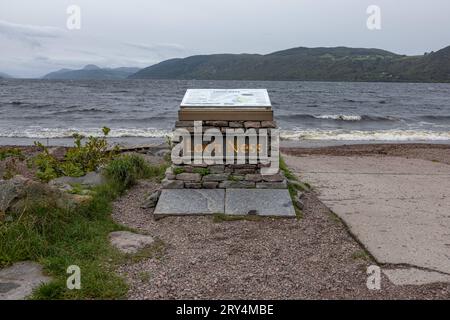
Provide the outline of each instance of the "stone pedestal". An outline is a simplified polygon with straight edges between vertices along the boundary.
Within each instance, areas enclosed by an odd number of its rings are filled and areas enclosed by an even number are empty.
[[[213,214],[274,216],[279,217],[295,217],[296,215],[287,187],[287,180],[279,168],[278,132],[269,98],[266,90],[229,90],[188,90],[180,107],[179,118],[175,125],[171,159],[173,164],[167,169],[162,185],[163,189],[153,215],[157,217],[176,215],[209,215]]]
[[[175,130],[181,130],[185,133],[182,138],[174,140],[172,148],[177,148],[178,144],[185,143],[185,139],[190,139],[190,143],[185,146],[184,150],[176,155],[182,155],[190,160],[179,163],[172,158],[174,164],[167,169],[165,178],[162,183],[164,189],[248,189],[252,188],[263,189],[287,189],[287,181],[277,167],[269,173],[264,169],[272,165],[267,161],[272,155],[273,146],[272,131],[278,129],[273,117],[273,113],[269,98],[266,90],[230,90],[200,89],[187,91],[179,110],[179,119],[175,125]],[[195,161],[195,151],[202,153],[207,147],[219,142],[211,138],[213,132],[222,134],[221,140],[222,161],[211,163],[202,158],[201,161]],[[263,162],[261,154],[267,155],[267,159]],[[186,149],[190,149],[190,156],[186,157]],[[209,132],[209,136],[205,141],[202,137]],[[199,138],[200,144],[195,142],[195,135]],[[238,160],[238,154],[244,159]],[[234,134],[237,138],[229,138]]]

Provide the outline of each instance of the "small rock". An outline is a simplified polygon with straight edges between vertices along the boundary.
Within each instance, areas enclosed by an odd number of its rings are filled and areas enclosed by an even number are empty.
[[[200,189],[202,187],[202,183],[200,182],[185,182],[185,188],[190,189]]]
[[[206,175],[203,177],[203,181],[214,181],[219,182],[224,181],[228,179],[229,175],[228,173],[222,173],[220,174],[212,174]]]
[[[244,124],[241,122],[229,122],[229,125],[227,125],[231,128],[240,128],[244,127]]]
[[[218,127],[228,127],[228,121],[205,121],[205,125],[207,126]]]
[[[161,191],[160,190],[156,190],[149,196],[145,199],[141,207],[142,208],[146,209],[155,207],[158,201]]]
[[[5,212],[10,212],[14,213],[23,212],[29,205],[29,203],[54,201],[57,206],[61,208],[67,208],[67,203],[72,203],[71,194],[62,193],[58,188],[53,188],[47,184],[38,182],[18,175],[8,180],[0,180],[0,211]]]
[[[304,202],[304,198],[303,200],[304,194],[302,192],[298,192],[296,198],[295,196],[294,202],[293,200],[295,206],[301,210],[303,210],[305,205]]]
[[[193,127],[194,125],[194,121],[176,121],[175,126],[175,127],[179,128],[177,127]]]
[[[261,126],[261,122],[257,121],[245,121],[244,123],[244,127],[247,128],[260,128]]]
[[[155,156],[162,157],[164,157],[171,154],[171,150],[169,149],[164,149],[157,151],[155,154]]]
[[[223,173],[225,168],[225,166],[223,165],[212,165],[208,167],[210,168],[209,169],[210,173]]]
[[[232,189],[238,189],[255,188],[255,183],[250,181],[224,181],[219,184],[219,188]]]
[[[263,175],[262,178],[264,181],[269,182],[280,182],[284,180],[284,176],[282,174],[278,173],[277,174],[271,175]]]
[[[77,184],[86,187],[92,187],[97,186],[102,184],[106,181],[105,180],[102,174],[97,172],[90,172],[85,175],[86,176],[78,177],[73,177],[65,176],[61,177],[51,180],[48,184],[55,187],[59,188],[62,187],[60,186]]]
[[[261,127],[266,128],[276,128],[276,122],[274,121],[261,121]]]
[[[61,184],[57,186],[58,189],[64,192],[69,192],[73,191],[73,187],[71,185],[67,184]]]
[[[258,182],[262,181],[263,178],[261,174],[246,174],[245,176],[245,180],[249,181]]]
[[[231,168],[234,169],[254,169],[258,166],[255,164],[232,164],[228,166]]]
[[[256,172],[256,168],[248,169],[243,168],[241,169],[235,169],[234,168],[233,173],[242,175],[251,174],[255,174]]]
[[[181,173],[176,175],[176,180],[188,181],[192,181],[196,182],[201,181],[201,175],[198,173],[189,173],[185,172],[187,173]]]
[[[165,177],[169,180],[175,180],[175,174],[173,173],[173,169],[170,167],[168,167],[165,172]]]
[[[218,187],[219,183],[220,182],[208,181],[204,181],[202,184],[203,188],[208,189],[214,189]]]
[[[109,234],[110,241],[112,245],[124,253],[132,254],[137,252],[142,249],[154,243],[153,237],[146,235],[138,234],[126,231],[116,231]]]
[[[163,189],[180,189],[184,188],[184,182],[180,180],[172,180],[164,179],[161,181],[161,185]]]
[[[256,183],[256,188],[259,189],[286,189],[287,187],[287,183],[286,181],[282,181],[280,182],[262,182]]]
[[[14,200],[24,195],[24,190],[29,180],[19,175],[7,180],[0,180],[0,211],[6,212]]]

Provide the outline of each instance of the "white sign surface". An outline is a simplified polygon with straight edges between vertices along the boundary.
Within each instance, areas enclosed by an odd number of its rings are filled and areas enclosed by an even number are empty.
[[[181,107],[271,107],[270,99],[266,89],[188,89],[181,103]]]

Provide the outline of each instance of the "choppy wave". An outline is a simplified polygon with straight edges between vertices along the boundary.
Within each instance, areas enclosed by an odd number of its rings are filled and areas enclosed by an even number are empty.
[[[348,121],[359,121],[363,119],[363,117],[358,115],[320,115],[318,116],[314,116],[314,118],[323,119],[339,120]]]
[[[334,130],[308,129],[296,129],[292,130],[280,130],[280,138],[283,140],[290,140],[297,141],[306,140],[351,141],[450,141],[450,131],[407,130],[394,129],[392,130],[379,130],[371,131],[338,129]],[[62,138],[70,138],[76,133],[86,136],[102,136],[102,131],[97,128],[52,128],[30,127],[20,130],[0,130],[0,137],[7,138],[53,139]],[[112,128],[109,137],[114,138],[163,138],[172,134],[171,130],[160,129],[156,128]]]
[[[93,136],[97,137],[103,135],[101,129],[95,128],[69,128],[65,129],[61,128],[52,128],[30,127],[20,130],[0,130],[0,137],[9,138],[19,138],[42,139],[51,138],[49,139],[62,138],[71,138],[75,133],[87,136]],[[108,136],[112,138],[137,137],[162,138],[171,134],[171,130],[166,130],[154,128],[112,128]]]
[[[450,131],[444,131],[440,132],[436,131],[429,131],[425,130],[421,131],[415,130],[383,130],[373,131],[351,130],[317,130],[312,129],[308,130],[282,130],[280,133],[280,138],[286,140],[323,140],[346,141],[450,141]]]
[[[398,119],[388,116],[383,116],[363,115],[341,114],[325,114],[321,115],[301,114],[295,114],[291,115],[287,115],[280,117],[289,120],[299,120],[312,119],[340,121],[397,121]]]
[[[418,117],[419,119],[433,121],[437,120],[446,121],[450,120],[450,115],[423,115]]]
[[[96,108],[92,107],[92,108],[75,109],[59,110],[47,113],[48,116],[63,115],[81,114],[90,113],[95,113],[110,114],[115,113],[115,111],[101,108]]]

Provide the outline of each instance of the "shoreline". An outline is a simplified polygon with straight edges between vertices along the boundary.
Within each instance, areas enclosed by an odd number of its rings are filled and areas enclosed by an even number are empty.
[[[384,140],[290,140],[280,139],[280,148],[289,149],[308,149],[327,148],[353,146],[372,146],[395,145],[409,145],[450,146],[450,140],[416,140],[406,141]],[[35,141],[39,142],[48,147],[69,147],[73,145],[73,138],[70,137],[66,138],[57,138],[47,139],[39,138],[35,139],[25,138],[0,138],[0,147],[33,147]],[[165,139],[153,137],[154,138],[144,137],[127,137],[115,138],[108,137],[108,143],[113,146],[117,145],[129,148],[135,146],[149,146],[165,144]]]
[[[323,144],[319,145],[303,144],[284,144],[283,141],[280,145],[281,154],[300,157],[313,155],[332,156],[355,157],[367,156],[390,157],[398,157],[419,159],[450,164],[450,142],[444,143],[415,142],[377,143],[369,143],[365,142],[350,144]],[[120,145],[124,151],[138,151],[146,150],[151,153],[153,148],[156,151],[164,147],[168,147],[166,143],[161,141],[156,141],[152,143],[140,144],[130,144]],[[11,148],[17,148],[28,154],[34,154],[38,152],[38,147],[31,145],[22,145],[12,144],[10,145],[0,145],[0,151]],[[47,147],[56,149],[61,148],[66,148],[70,145],[50,145]]]

